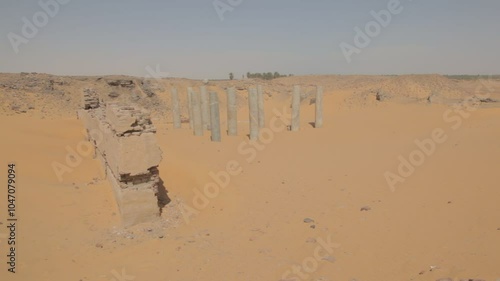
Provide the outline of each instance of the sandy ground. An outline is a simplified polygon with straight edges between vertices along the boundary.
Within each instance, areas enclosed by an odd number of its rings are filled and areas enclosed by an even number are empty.
[[[500,172],[500,108],[483,108],[470,112],[450,113],[450,105],[386,103],[352,106],[348,98],[353,92],[328,90],[325,94],[325,126],[321,129],[313,129],[314,105],[302,103],[301,132],[279,132],[280,120],[270,126],[274,110],[288,110],[289,99],[268,99],[266,103],[267,127],[275,130],[262,141],[252,145],[248,140],[248,111],[240,109],[239,136],[230,138],[224,135],[221,143],[210,143],[209,135],[194,137],[189,129],[173,130],[169,120],[157,117],[158,138],[164,157],[159,169],[172,202],[165,208],[162,218],[150,223],[123,230],[110,184],[105,179],[100,162],[88,155],[59,181],[52,168],[53,162],[64,163],[68,147],[75,149],[85,138],[81,122],[74,117],[41,119],[36,116],[20,115],[0,117],[2,132],[0,143],[1,165],[0,182],[7,183],[7,163],[14,161],[17,166],[17,210],[18,214],[16,274],[7,273],[5,235],[0,237],[0,280],[104,280],[149,280],[315,280],[330,281],[435,280],[442,278],[500,280],[500,240]],[[386,171],[398,175],[399,155],[406,159],[419,148],[414,141],[431,138],[435,129],[443,131],[441,140],[408,177],[391,189],[385,177]],[[215,181],[210,174],[224,171],[228,163],[237,164],[242,173],[229,177],[229,184],[205,200],[199,200],[203,187]],[[0,204],[2,226],[0,233],[6,234],[6,191],[3,187]]]

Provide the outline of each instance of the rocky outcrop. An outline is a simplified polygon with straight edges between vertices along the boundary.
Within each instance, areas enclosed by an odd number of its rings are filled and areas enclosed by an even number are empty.
[[[390,99],[390,95],[387,93],[381,90],[379,90],[377,91],[375,96],[377,101],[385,101]]]
[[[98,108],[99,106],[99,97],[96,91],[92,89],[86,89],[84,90],[83,99],[83,107],[85,110]]]
[[[83,121],[88,132],[90,141],[95,145],[96,155],[102,162],[108,178],[112,184],[124,225],[128,226],[152,220],[160,214],[161,209],[168,201],[165,189],[160,178],[158,167],[162,158],[162,153],[156,141],[156,130],[150,119],[149,111],[134,106],[108,103],[97,107],[85,106],[83,110],[79,111],[79,118]]]
[[[140,86],[143,92],[149,97],[151,97],[155,95],[155,92],[153,88],[154,88],[148,80],[143,80]]]
[[[108,80],[107,83],[109,86],[113,86],[117,87],[119,86],[129,88],[133,88],[135,85],[133,80],[125,79],[116,79],[112,80]]]

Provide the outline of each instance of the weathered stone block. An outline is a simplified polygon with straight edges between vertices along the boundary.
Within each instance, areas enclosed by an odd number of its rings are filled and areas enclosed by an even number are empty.
[[[97,156],[103,164],[114,191],[118,206],[125,226],[133,225],[138,223],[150,221],[159,215],[161,205],[165,202],[166,198],[157,198],[161,194],[166,194],[159,175],[158,167],[162,159],[162,152],[156,142],[155,129],[147,111],[133,106],[126,106],[109,103],[101,107],[94,108],[85,106],[85,110],[79,111],[79,117],[83,122],[89,133],[89,139],[94,143]]]

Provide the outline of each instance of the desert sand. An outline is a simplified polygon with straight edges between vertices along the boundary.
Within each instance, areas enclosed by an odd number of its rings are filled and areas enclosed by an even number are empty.
[[[311,76],[281,78],[273,80],[210,81],[207,87],[221,98],[222,143],[211,142],[208,131],[203,137],[195,137],[186,122],[180,130],[173,130],[170,109],[170,89],[175,86],[181,93],[185,118],[185,88],[202,86],[202,81],[170,78],[153,81],[152,95],[139,86],[141,79],[133,77],[60,77],[42,74],[1,74],[0,79],[1,183],[7,183],[7,163],[15,162],[17,171],[17,254],[16,275],[7,271],[6,190],[1,193],[0,280],[78,281],[145,280],[306,280],[327,281],[438,280],[442,278],[500,280],[500,172],[500,80],[463,80],[434,75],[404,76]],[[86,139],[83,123],[76,116],[84,88],[95,88],[104,99],[139,104],[151,111],[163,157],[159,170],[171,201],[163,210],[162,216],[149,223],[123,228],[115,199],[100,162],[91,155],[83,156],[80,163],[59,180],[52,167],[54,162],[64,163],[68,147],[74,149]],[[292,85],[303,85],[300,132],[275,131],[263,141],[251,144],[248,139],[247,88],[258,84],[264,86],[267,127],[277,111],[289,114]],[[415,142],[432,139],[435,129],[441,132],[440,141],[405,180],[392,186],[386,180],[387,171],[397,175],[401,157],[406,159],[420,147]],[[211,175],[225,170],[228,162],[237,162],[242,169],[212,199],[197,201],[205,185],[215,181]],[[238,137],[226,136],[225,87],[234,86],[238,89]],[[324,128],[314,129],[314,94],[316,85],[324,86]],[[131,88],[108,85],[111,79],[132,79],[136,85]]]

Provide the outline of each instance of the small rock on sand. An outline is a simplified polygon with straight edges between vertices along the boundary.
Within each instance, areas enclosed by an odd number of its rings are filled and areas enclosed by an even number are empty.
[[[314,238],[311,237],[307,239],[306,242],[307,243],[315,243],[318,241]]]
[[[304,221],[304,223],[314,223],[315,221],[313,219],[309,218],[305,218]]]
[[[335,258],[332,256],[325,256],[327,257],[323,257],[322,260],[323,260],[333,263],[335,262]]]

